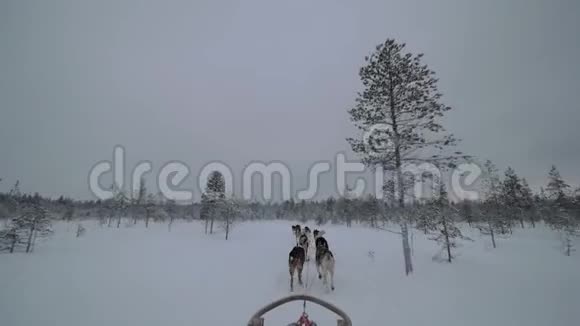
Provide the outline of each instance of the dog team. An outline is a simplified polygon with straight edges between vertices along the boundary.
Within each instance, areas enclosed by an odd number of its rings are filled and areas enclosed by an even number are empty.
[[[328,277],[330,277],[330,289],[334,291],[334,274],[335,260],[333,255],[329,248],[328,241],[322,236],[326,233],[315,229],[312,233],[306,225],[303,229],[298,223],[297,225],[292,225],[292,230],[293,234],[296,239],[296,244],[290,252],[288,261],[290,277],[290,291],[293,291],[294,275],[296,272],[299,284],[303,286],[302,278],[302,274],[304,263],[309,261],[309,249],[313,246],[309,245],[313,242],[315,250],[315,261],[318,274],[318,278],[323,280],[323,285],[328,286]]]

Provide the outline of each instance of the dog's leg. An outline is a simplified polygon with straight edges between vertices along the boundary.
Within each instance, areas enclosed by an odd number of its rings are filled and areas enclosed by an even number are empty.
[[[321,271],[321,257],[320,257],[318,252],[316,252],[315,255],[315,261],[317,269],[318,277],[320,279],[322,278]]]
[[[327,262],[325,258],[322,258],[321,263],[321,272],[323,285],[326,285],[327,283]]]
[[[293,267],[291,266],[289,267],[290,279],[290,291],[293,292]]]
[[[303,269],[301,265],[299,268],[298,266],[298,277],[299,283],[302,287],[303,286],[302,277],[302,273]]]
[[[334,261],[332,261],[332,265],[331,263],[329,270],[330,276],[330,281],[331,289],[333,292],[335,288],[334,285],[334,280],[333,282],[334,276]]]

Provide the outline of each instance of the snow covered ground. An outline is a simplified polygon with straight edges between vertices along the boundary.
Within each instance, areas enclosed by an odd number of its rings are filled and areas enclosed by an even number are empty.
[[[11,326],[53,325],[66,326],[139,326],[244,325],[256,310],[270,301],[289,294],[287,258],[294,241],[289,222],[250,222],[237,225],[228,241],[223,240],[223,234],[204,235],[202,224],[178,222],[169,233],[166,225],[152,224],[148,230],[141,224],[133,227],[109,228],[86,222],[87,234],[75,239],[76,224],[58,224],[53,239],[37,246],[33,254],[0,254],[0,325]],[[487,239],[474,235],[476,241],[458,249],[459,256],[453,264],[434,262],[431,257],[438,251],[436,245],[418,232],[414,232],[413,251],[416,272],[410,277],[404,277],[400,239],[398,235],[357,227],[330,226],[324,226],[327,238],[337,260],[334,292],[326,293],[316,275],[313,260],[305,270],[310,287],[300,290],[330,301],[349,313],[355,325],[388,325],[405,326],[428,325],[462,326],[517,325],[533,326],[580,325],[580,253],[568,258],[561,253],[556,234],[543,228],[516,232],[511,239],[500,240],[497,249],[491,249]],[[286,325],[298,318],[302,310],[301,302],[284,306],[266,315],[266,325]],[[307,312],[321,325],[336,325],[334,314],[308,303]],[[374,260],[368,254],[372,249],[375,253]]]

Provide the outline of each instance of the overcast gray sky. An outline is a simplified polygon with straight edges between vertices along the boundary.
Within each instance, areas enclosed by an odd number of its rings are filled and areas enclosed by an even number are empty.
[[[121,144],[127,149],[128,168],[140,160],[151,160],[155,168],[170,160],[181,160],[193,169],[186,187],[194,188],[194,177],[205,163],[219,159],[239,171],[249,162],[277,160],[287,163],[292,169],[296,188],[306,184],[308,165],[320,160],[331,160],[341,150],[354,159],[345,140],[355,132],[347,114],[361,85],[357,74],[365,55],[390,36],[407,43],[410,50],[425,53],[424,61],[438,74],[445,103],[453,107],[446,120],[448,129],[463,139],[461,149],[482,159],[490,158],[502,170],[509,165],[536,186],[544,183],[551,164],[556,164],[570,182],[579,183],[580,141],[580,106],[577,99],[580,89],[580,2],[574,0],[546,1],[531,0],[457,1],[269,1],[60,1],[1,0],[0,5],[0,179],[0,190],[6,190],[19,178],[23,191],[55,196],[62,194],[77,198],[91,198],[86,181],[90,168],[99,161],[111,158],[114,145]],[[332,193],[331,176],[324,178],[323,195]]]

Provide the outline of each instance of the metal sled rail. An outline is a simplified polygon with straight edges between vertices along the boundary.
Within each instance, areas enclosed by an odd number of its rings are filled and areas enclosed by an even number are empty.
[[[264,326],[264,320],[263,315],[277,307],[290,302],[295,301],[307,301],[315,303],[339,315],[342,319],[337,319],[337,326],[353,326],[350,318],[347,314],[337,307],[327,302],[312,296],[306,295],[292,295],[270,303],[255,313],[248,322],[247,326]]]

